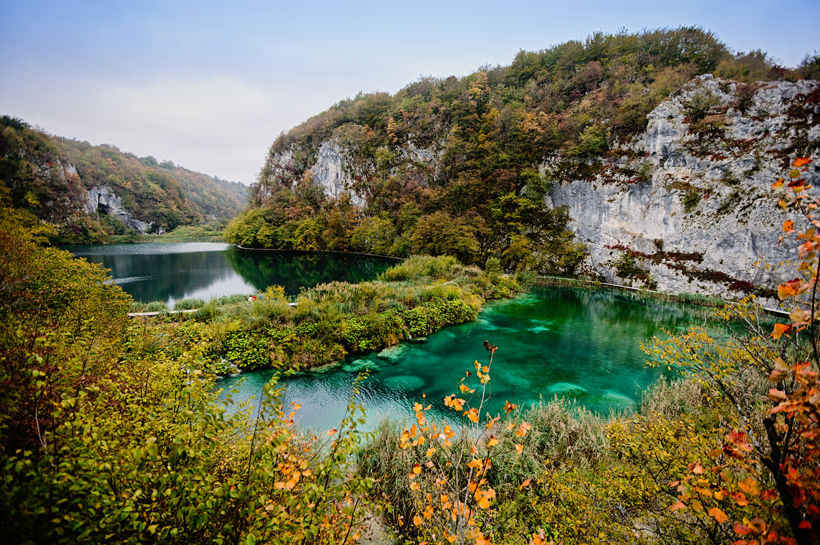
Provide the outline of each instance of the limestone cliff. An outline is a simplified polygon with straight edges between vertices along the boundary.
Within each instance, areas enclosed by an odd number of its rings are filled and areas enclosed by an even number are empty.
[[[554,180],[550,193],[552,204],[569,206],[573,230],[589,249],[588,267],[608,281],[650,283],[665,291],[706,293],[736,297],[751,285],[771,287],[795,274],[789,267],[766,267],[794,258],[794,249],[788,245],[778,245],[781,224],[786,218],[770,188],[772,182],[786,172],[795,147],[818,142],[820,136],[817,81],[775,82],[745,86],[718,80],[707,75],[697,78],[650,113],[647,130],[622,147],[619,159],[603,164],[601,170],[586,179],[563,177],[559,159],[546,162],[542,167]],[[620,274],[616,266],[624,251],[630,254],[637,268],[644,268],[650,274],[643,281]],[[819,173],[816,167],[808,172],[809,182],[816,183]]]
[[[134,230],[141,234],[147,233],[151,231],[153,226],[153,222],[147,222],[139,220],[133,217],[131,212],[123,206],[121,198],[116,195],[108,186],[96,186],[87,190],[86,194],[85,209],[89,215],[103,215],[115,217],[129,228]],[[161,227],[158,230],[159,234],[164,231]]]

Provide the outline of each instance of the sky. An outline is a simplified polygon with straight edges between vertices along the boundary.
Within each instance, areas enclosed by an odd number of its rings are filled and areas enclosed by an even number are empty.
[[[248,184],[255,182],[273,139],[302,121],[359,92],[385,91],[393,93],[422,76],[467,75],[482,66],[508,65],[519,50],[538,50],[573,39],[582,40],[593,32],[637,31],[662,27],[697,26],[713,31],[734,52],[762,49],[780,65],[795,66],[807,55],[820,49],[820,1],[814,0],[605,1],[427,1],[275,1],[73,1],[0,0],[0,114],[18,117],[50,133],[96,144],[107,143],[140,156],[148,155],[221,178]]]

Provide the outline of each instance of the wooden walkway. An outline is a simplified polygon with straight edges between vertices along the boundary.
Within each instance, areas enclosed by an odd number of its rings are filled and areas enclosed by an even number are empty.
[[[136,312],[128,313],[128,317],[147,317],[158,316],[164,314],[183,314],[196,312],[201,309],[186,309],[184,310],[174,310],[158,311],[140,312]],[[287,304],[289,307],[293,307],[297,306],[297,302],[291,302]]]

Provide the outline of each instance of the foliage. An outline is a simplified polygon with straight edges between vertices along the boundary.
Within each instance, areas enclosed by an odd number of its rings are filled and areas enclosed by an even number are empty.
[[[736,537],[735,543],[790,543],[807,544],[816,542],[820,515],[820,435],[820,390],[818,386],[818,335],[815,312],[819,238],[816,233],[815,209],[820,200],[811,197],[802,172],[812,160],[797,157],[789,174],[789,182],[779,179],[772,187],[786,189],[786,196],[779,201],[784,209],[794,209],[807,226],[801,233],[790,218],[781,227],[785,235],[793,235],[799,240],[797,278],[779,286],[778,296],[795,304],[789,323],[776,323],[771,333],[751,306],[727,307],[723,317],[744,324],[744,334],[719,342],[702,330],[695,330],[656,346],[652,353],[659,363],[698,373],[732,409],[732,418],[723,443],[690,463],[687,474],[675,483],[678,501],[669,509],[689,509],[693,517],[714,522],[720,531]]]
[[[129,322],[126,313],[130,298],[109,282],[103,270],[65,252],[37,244],[42,235],[24,225],[24,215],[4,207],[0,216],[0,374],[0,461],[4,494],[0,495],[0,540],[6,543],[295,543],[344,543],[357,541],[362,531],[364,493],[373,482],[352,473],[347,462],[362,439],[356,428],[363,418],[363,409],[352,399],[338,426],[322,437],[300,435],[293,425],[298,406],[283,407],[274,383],[267,386],[252,414],[250,406],[230,416],[216,400],[213,378],[199,370],[209,348],[203,341],[181,347],[148,323]],[[179,334],[196,333],[190,327]]]
[[[499,435],[505,423],[500,415],[483,414],[482,410],[490,393],[488,389],[493,358],[497,348],[484,341],[489,353],[489,364],[474,363],[475,372],[468,371],[459,384],[459,393],[444,397],[444,403],[454,414],[452,419],[435,422],[427,416],[432,405],[414,404],[416,422],[402,431],[392,453],[400,459],[405,471],[396,475],[395,457],[379,459],[366,451],[363,457],[366,473],[388,472],[380,476],[393,482],[380,484],[380,491],[393,506],[391,517],[394,522],[425,541],[457,543],[489,543],[482,530],[481,520],[496,496],[496,491],[489,483],[496,455],[513,450],[519,455],[523,449],[522,442],[531,426],[524,422],[509,425],[509,429],[515,428],[514,435],[501,439]],[[515,405],[507,403],[505,408],[506,416],[515,410]],[[522,488],[529,485],[529,479],[522,483]],[[398,498],[390,495],[398,490]]]
[[[170,343],[184,350],[203,343],[207,348],[199,368],[208,372],[225,373],[231,369],[224,360],[243,371],[277,366],[288,369],[307,369],[340,361],[347,355],[386,348],[406,339],[427,335],[444,327],[474,320],[485,299],[511,296],[519,288],[512,278],[490,276],[477,269],[461,265],[452,257],[416,256],[386,270],[379,280],[354,284],[333,282],[302,291],[291,306],[282,287],[271,287],[251,302],[242,297],[211,301],[202,305],[196,313],[171,315],[156,322],[155,327],[165,331]],[[179,321],[197,322],[180,330]]]

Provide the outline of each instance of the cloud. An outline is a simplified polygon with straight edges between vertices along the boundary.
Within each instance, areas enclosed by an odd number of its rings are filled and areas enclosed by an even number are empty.
[[[95,144],[108,143],[141,156],[150,155],[219,177],[248,183],[253,182],[264,161],[266,150],[280,131],[302,120],[312,104],[294,104],[276,92],[246,83],[233,76],[186,78],[168,76],[137,84],[119,83],[73,78],[41,85],[4,85],[0,107],[4,113],[20,117],[54,134],[89,141]]]

